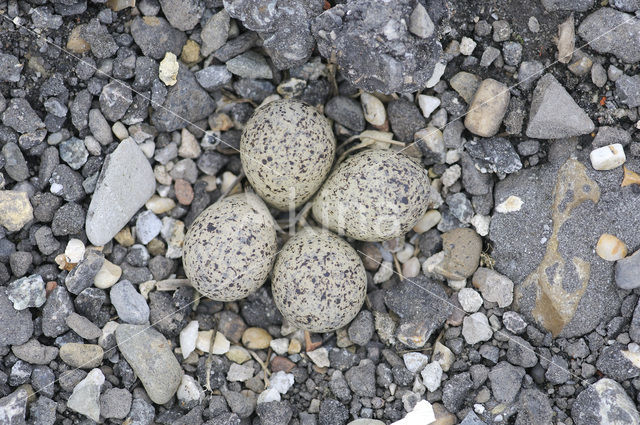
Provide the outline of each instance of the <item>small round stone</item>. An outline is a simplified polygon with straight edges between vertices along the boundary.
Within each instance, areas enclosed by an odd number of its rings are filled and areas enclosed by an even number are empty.
[[[242,344],[248,349],[254,350],[259,349],[264,349],[269,348],[272,338],[267,331],[261,328],[257,327],[252,327],[245,330],[242,336]]]
[[[183,262],[185,273],[190,280],[192,286],[204,295],[216,301],[232,301],[244,298],[258,289],[266,280],[276,255],[277,244],[275,224],[265,204],[255,195],[247,193],[230,196],[210,206],[195,220],[186,235],[183,248]]]
[[[278,308],[288,322],[296,327],[313,332],[328,332],[344,327],[358,314],[366,295],[366,272],[358,254],[349,244],[336,235],[324,229],[307,227],[296,234],[285,244],[276,261],[272,275],[272,287],[274,300]]]
[[[599,256],[605,260],[610,261],[616,261],[626,257],[627,253],[627,248],[624,242],[615,236],[610,234],[603,234],[599,239],[596,248],[596,252]]]

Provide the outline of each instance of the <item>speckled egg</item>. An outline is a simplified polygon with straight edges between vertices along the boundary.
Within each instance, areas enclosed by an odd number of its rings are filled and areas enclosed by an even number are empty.
[[[340,164],[323,185],[316,196],[312,210],[314,218],[328,228],[339,234],[348,236],[361,241],[382,241],[403,235],[410,230],[425,213],[429,205],[430,183],[426,170],[419,164],[403,154],[387,150],[365,150],[350,157]]]
[[[256,194],[244,193],[228,197],[215,203],[202,212],[193,223],[186,235],[183,247],[183,264],[185,272],[193,287],[208,298],[218,301],[232,301],[244,298],[262,286],[267,278],[277,254],[277,244],[275,223],[263,201]]]
[[[334,159],[336,142],[328,120],[313,107],[299,101],[291,100],[277,100],[269,103],[257,109],[245,126],[240,143],[240,157],[247,179],[258,194],[268,203],[281,210],[288,210],[291,206],[298,207],[308,200],[320,187],[330,170]]]
[[[357,315],[365,299],[367,282],[364,266],[355,250],[345,241],[333,233],[325,229],[307,227],[296,234],[285,244],[276,261],[272,275],[272,290],[275,303],[282,314],[293,326],[312,332],[328,332],[344,327]]]

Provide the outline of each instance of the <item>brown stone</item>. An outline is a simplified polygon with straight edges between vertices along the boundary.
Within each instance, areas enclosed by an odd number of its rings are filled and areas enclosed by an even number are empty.
[[[226,310],[219,313],[218,323],[219,321],[218,329],[228,340],[234,343],[239,343],[245,330],[247,329],[247,326],[241,317],[237,314],[231,311]]]
[[[194,192],[192,187],[189,182],[183,179],[177,179],[174,184],[174,186],[176,197],[179,203],[183,205],[190,205],[193,200],[194,196]]]
[[[478,234],[473,230],[468,228],[457,228],[442,235],[444,258],[434,269],[437,273],[448,279],[455,280],[462,280],[468,278],[475,272],[479,265],[480,255],[482,251],[482,240]]]
[[[270,368],[273,373],[276,373],[280,371],[289,372],[296,366],[293,362],[286,358],[281,356],[275,356],[270,363]]]
[[[508,108],[510,96],[508,87],[502,83],[492,79],[485,79],[479,86],[472,100],[464,122],[465,127],[474,134],[484,137],[492,137],[497,133]]]

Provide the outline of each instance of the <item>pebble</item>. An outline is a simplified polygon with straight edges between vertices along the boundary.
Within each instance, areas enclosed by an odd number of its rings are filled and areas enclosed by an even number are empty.
[[[460,44],[460,53],[465,56],[470,56],[473,52],[477,44],[474,40],[468,37],[462,37]]]
[[[131,34],[135,42],[140,48],[143,54],[157,60],[162,59],[167,51],[178,55],[186,41],[186,34],[170,26],[168,22],[163,18],[154,16],[146,16],[144,17],[136,17],[131,24]]]
[[[410,279],[418,276],[421,269],[421,265],[419,259],[416,257],[412,257],[402,265],[402,275],[406,278]]]
[[[248,349],[254,350],[267,349],[269,346],[272,339],[271,335],[265,330],[261,328],[255,327],[251,327],[246,329],[242,335],[242,344]]]
[[[315,365],[321,368],[329,367],[330,363],[328,350],[324,347],[321,347],[306,353],[308,357],[312,360]]]
[[[128,280],[122,280],[113,286],[110,291],[110,299],[113,306],[114,306],[119,317],[123,322],[135,325],[141,325],[149,322],[149,307],[145,299],[134,287]]]
[[[274,389],[281,394],[286,394],[289,390],[294,384],[295,380],[293,374],[287,373],[283,371],[280,371],[273,374],[270,378],[270,388]]]
[[[84,379],[75,386],[72,393],[67,402],[67,407],[77,412],[86,416],[96,422],[100,421],[100,393],[101,387],[105,380],[105,378],[101,370],[96,368],[90,371]]]
[[[42,345],[37,339],[33,338],[28,340],[26,343],[19,345],[13,345],[11,349],[13,353],[17,358],[34,365],[47,365],[58,356],[59,349],[57,347]]]
[[[0,190],[0,226],[4,227],[10,232],[15,232],[20,230],[29,222],[33,220],[33,209],[27,193],[23,192],[8,190]]]
[[[45,125],[33,109],[27,100],[23,98],[12,98],[9,102],[9,104],[2,114],[2,122],[7,126],[19,133],[30,133],[35,131],[40,128],[44,127]]]
[[[84,339],[90,340],[98,338],[102,335],[102,330],[87,318],[78,314],[74,312],[66,317],[66,322],[69,327],[70,328]]]
[[[392,131],[400,141],[407,142],[413,142],[415,133],[425,127],[425,120],[420,110],[416,105],[409,101],[403,98],[390,102],[387,107],[387,111]]]
[[[213,345],[211,345],[211,341],[213,334],[213,329],[208,331],[202,331],[198,332],[198,336],[196,340],[196,348],[204,352],[213,354],[218,355],[222,355],[227,353],[230,349],[230,343],[226,337],[220,332],[216,332],[215,337],[213,341]]]
[[[18,58],[10,54],[0,53],[0,82],[18,82],[23,68],[23,64],[20,64]]]
[[[470,288],[462,288],[458,293],[458,299],[464,311],[468,313],[474,313],[478,311],[483,304],[482,297],[474,290]]]
[[[510,97],[508,87],[502,83],[492,79],[487,79],[482,81],[475,94],[472,100],[464,122],[465,127],[474,134],[484,137],[492,137],[497,133],[508,108]]]
[[[270,347],[275,353],[279,355],[283,355],[287,353],[288,348],[289,344],[289,340],[286,338],[276,338],[278,339],[273,339],[270,343]]]
[[[336,96],[329,100],[325,106],[325,112],[326,116],[347,128],[357,132],[362,132],[365,128],[365,119],[362,108],[358,102],[348,97],[342,96]]]
[[[88,369],[99,367],[102,363],[104,352],[103,348],[98,345],[75,343],[68,343],[61,346],[59,353],[60,358],[68,365],[75,368]]]
[[[9,300],[13,303],[13,307],[18,311],[33,307],[40,307],[44,304],[46,300],[45,283],[40,275],[32,275],[14,281],[9,284],[6,292]]]
[[[424,367],[421,372],[423,383],[429,392],[433,392],[437,390],[440,386],[441,381],[443,373],[443,370],[439,362],[433,361]]]
[[[595,149],[590,153],[590,159],[592,166],[595,170],[613,170],[626,162],[626,157],[623,146],[618,143]]]
[[[199,23],[204,11],[204,4],[197,0],[159,0],[162,11],[171,25],[175,28],[181,31],[187,31],[191,30]]]
[[[386,121],[386,111],[383,103],[376,97],[368,93],[363,92],[360,97],[362,108],[364,112],[364,119],[369,123],[375,126],[382,126]]]
[[[573,423],[578,424],[586,423],[593,418],[607,418],[605,423],[630,423],[628,424],[640,423],[640,418],[635,403],[630,399],[625,390],[620,384],[613,380],[608,378],[602,378],[584,389],[575,399],[571,409],[571,416]]]
[[[408,353],[405,353],[402,358],[403,358],[404,364],[407,369],[408,370],[413,373],[419,373],[426,367],[429,362],[429,358],[428,356],[418,352],[412,352]]]
[[[136,236],[140,242],[145,245],[159,235],[162,228],[162,221],[151,211],[144,211],[139,214],[136,220]]]
[[[204,26],[203,26],[200,37],[202,40],[202,44],[201,53],[205,58],[223,46],[227,40],[229,32],[230,22],[230,17],[227,11],[224,9],[210,17]]]
[[[164,198],[157,195],[154,195],[146,202],[145,207],[149,210],[155,214],[162,214],[167,212],[171,210],[176,206],[175,202],[170,198]],[[143,212],[141,215],[145,213]]]
[[[506,329],[515,334],[519,334],[523,333],[526,329],[527,325],[526,321],[523,319],[521,315],[516,312],[512,311],[506,311],[503,315],[502,320],[503,318],[503,323]]]
[[[199,324],[197,320],[192,321],[186,326],[183,329],[180,333],[179,340],[183,358],[187,358],[196,348],[196,342],[198,335]]]
[[[189,405],[193,402],[199,402],[204,396],[204,392],[198,383],[194,378],[190,376],[185,374],[183,375],[181,383],[176,393],[176,398],[180,401],[181,405]]]
[[[227,61],[226,64],[227,70],[233,74],[242,78],[253,79],[266,79],[268,80],[273,78],[272,70],[267,63],[264,57],[253,51],[247,51]]]
[[[148,160],[132,139],[127,139],[119,144],[115,151],[106,159],[101,175],[102,177],[97,186],[92,198],[87,215],[86,231],[88,239],[95,245],[100,246],[110,241],[127,223],[137,210],[145,204],[153,194],[155,190],[155,178]]]
[[[125,114],[133,102],[132,92],[128,85],[125,84],[118,81],[114,81],[104,86],[99,97],[100,110],[106,119],[113,122],[120,120]]]
[[[525,374],[524,368],[512,365],[505,361],[501,361],[489,372],[488,377],[490,382],[493,395],[496,400],[501,403],[510,404],[514,402],[521,386],[522,380]]]
[[[615,261],[623,259],[627,254],[627,248],[624,242],[615,236],[610,234],[602,234],[599,239],[596,246],[596,253],[603,259],[609,261]]]
[[[66,323],[66,317],[74,311],[74,307],[68,292],[63,286],[57,286],[49,295],[45,304],[42,310],[42,331],[45,336],[54,338],[65,332],[69,329]]]
[[[65,278],[65,286],[70,293],[77,295],[85,289],[91,287],[94,283],[96,276],[102,267],[105,260],[101,253],[94,250],[89,250],[85,256],[85,259],[78,264]]]
[[[7,174],[14,180],[18,181],[18,182],[26,180],[29,176],[29,170],[25,159],[19,146],[15,143],[10,142],[3,146],[1,152],[4,157],[4,167]]]
[[[120,351],[142,383],[150,399],[157,404],[163,404],[168,402],[176,392],[182,378],[183,372],[171,349],[169,344],[165,337],[153,328],[141,325],[120,324],[115,330],[116,340]]]
[[[371,312],[363,310],[352,321],[348,328],[348,335],[350,340],[355,344],[362,346],[366,345],[369,342],[373,335],[375,330],[373,316]]]
[[[248,364],[242,365],[236,363],[232,363],[226,376],[227,380],[231,382],[244,382],[252,378],[254,373],[252,364]]]
[[[207,91],[213,91],[229,83],[232,79],[232,75],[224,65],[213,65],[196,72],[195,76],[199,84]]]
[[[132,405],[132,396],[130,392],[122,388],[108,388],[100,398],[100,415],[106,419],[125,419],[129,413]]]
[[[633,254],[623,259],[619,259],[616,263],[615,270],[615,282],[618,287],[628,290],[640,287],[640,249]]]
[[[229,347],[229,351],[225,354],[228,359],[233,362],[238,364],[242,364],[251,359],[251,355],[248,350],[238,345],[233,345]]]
[[[429,118],[432,113],[440,106],[441,102],[439,98],[432,96],[426,95],[418,95],[418,103],[424,117]]]
[[[481,57],[480,64],[481,67],[488,67],[498,59],[501,55],[500,50],[492,46],[488,46],[484,51]]]
[[[442,234],[442,240],[444,256],[441,262],[436,265],[435,271],[446,278],[453,280],[461,280],[471,276],[476,270],[478,266],[482,247],[482,241],[478,234],[473,230],[466,228],[458,228]]]
[[[119,265],[114,264],[107,260],[105,260],[102,266],[96,275],[94,279],[94,285],[98,288],[103,289],[107,289],[114,285],[120,278],[122,274],[122,269]]]
[[[512,281],[507,277],[487,268],[478,268],[474,274],[472,280],[473,286],[479,289],[484,299],[491,302],[496,302],[500,308],[508,307],[513,302],[513,291],[514,285]]]
[[[78,239],[73,238],[68,241],[65,251],[66,260],[68,263],[75,264],[79,263],[84,258],[85,250],[85,246],[83,242]]]
[[[74,170],[80,169],[86,162],[89,154],[85,146],[84,141],[75,137],[73,137],[60,143],[59,148],[60,154],[60,158],[64,161]]]
[[[406,417],[401,420],[393,423],[395,425],[411,425],[430,424],[435,422],[435,414],[432,405],[426,400],[420,400],[415,406],[412,411],[408,413]]]
[[[394,272],[392,263],[388,261],[383,261],[379,266],[379,268],[373,278],[374,283],[379,284],[387,281],[392,277]]]
[[[485,341],[489,341],[493,335],[493,331],[489,325],[488,320],[486,315],[480,312],[476,312],[464,318],[462,330],[462,334],[467,344],[474,344]]]

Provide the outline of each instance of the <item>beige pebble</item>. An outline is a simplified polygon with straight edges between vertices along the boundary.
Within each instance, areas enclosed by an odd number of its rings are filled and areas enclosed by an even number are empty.
[[[230,347],[228,352],[225,354],[228,359],[233,362],[238,364],[242,364],[247,361],[251,359],[250,353],[244,348],[238,345],[235,345]]]
[[[194,159],[199,157],[201,153],[201,149],[195,136],[184,127],[181,134],[181,143],[178,151],[178,155],[183,158],[189,158]]]
[[[410,259],[413,255],[415,249],[411,244],[405,243],[403,247],[400,251],[397,252],[396,257],[398,261],[402,264],[403,264]]]
[[[520,210],[523,204],[523,202],[521,198],[517,196],[512,195],[502,202],[496,206],[495,211],[499,213],[505,213],[516,212]]]
[[[596,253],[602,258],[608,261],[616,261],[626,257],[627,253],[627,248],[624,242],[615,236],[610,234],[603,234],[599,239],[596,248]]]
[[[166,52],[165,56],[162,60],[159,65],[159,79],[167,86],[172,86],[177,83],[177,79],[179,68],[179,64],[177,58],[175,54],[171,52]]]
[[[413,257],[404,263],[402,269],[402,273],[405,278],[413,278],[418,276],[420,272],[421,267],[419,259],[417,257]]]
[[[114,238],[117,242],[123,246],[128,247],[132,246],[135,242],[135,240],[132,235],[131,230],[128,226],[126,227],[125,227],[117,233],[114,237]]]
[[[381,263],[379,268],[376,274],[374,275],[373,280],[376,284],[382,283],[390,279],[393,274],[393,266],[391,262],[385,261]]]
[[[198,336],[196,340],[196,348],[203,352],[212,354],[217,355],[221,355],[225,354],[229,351],[230,347],[230,343],[226,337],[220,332],[217,332],[214,340],[212,348],[211,345],[211,340],[214,330],[210,330],[206,331],[202,331],[198,332]]]
[[[366,93],[362,93],[360,97],[361,103],[363,108],[365,120],[371,124],[375,126],[380,126],[384,124],[386,119],[386,113],[384,105],[378,98],[370,94]]]
[[[288,354],[291,355],[300,353],[300,352],[302,348],[301,342],[297,339],[291,339],[289,345],[288,350]]]
[[[492,137],[497,133],[508,108],[510,97],[508,87],[504,84],[492,79],[485,79],[480,85],[473,98],[465,119],[464,124],[467,129],[474,134],[484,137]]]
[[[157,195],[153,195],[145,204],[146,208],[151,211],[155,214],[160,214],[165,213],[169,211],[174,208],[176,204],[175,201],[170,198],[164,198]]]
[[[440,222],[441,218],[441,213],[436,210],[428,210],[425,214],[416,224],[413,228],[414,232],[421,234],[429,230],[434,227]]]
[[[558,39],[557,43],[558,53],[558,61],[565,64],[570,62],[575,48],[575,32],[574,17],[572,13],[567,20],[558,26]]]
[[[113,134],[120,140],[123,140],[129,137],[129,133],[126,127],[122,122],[118,121],[113,124],[112,129]]]
[[[103,264],[101,268],[98,272],[95,278],[94,284],[97,288],[104,289],[110,288],[112,286],[119,280],[122,274],[122,269],[117,265],[105,259]]]
[[[257,327],[250,327],[245,330],[242,336],[242,342],[245,347],[249,349],[268,349],[272,338],[267,331],[261,328]]]
[[[139,290],[141,294],[144,298],[148,300],[150,292],[155,289],[156,285],[156,281],[154,280],[150,280],[144,282],[139,285]]]
[[[90,49],[90,44],[82,38],[81,34],[86,25],[82,24],[83,25],[76,25],[71,32],[66,45],[66,48],[73,53],[80,54],[88,52]]]
[[[237,176],[229,171],[225,171],[222,176],[222,181],[220,185],[221,191],[223,193],[227,192],[232,186],[235,183]],[[241,185],[236,185],[236,186],[228,195],[239,193],[241,189]]]

